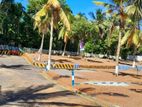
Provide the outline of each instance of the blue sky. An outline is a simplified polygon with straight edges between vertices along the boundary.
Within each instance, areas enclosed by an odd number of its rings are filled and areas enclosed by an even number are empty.
[[[85,14],[89,19],[89,17],[88,13],[91,12],[96,12],[94,11],[98,9],[102,7],[95,6],[95,3],[94,5],[92,1],[94,0],[67,0],[67,3],[70,7],[73,12],[74,15],[75,13],[75,15],[81,12],[81,13],[85,13]],[[16,2],[21,2],[26,8],[27,3],[28,5],[28,0],[16,0]],[[102,0],[100,1],[105,1],[105,2],[108,0]]]
[[[70,7],[73,12],[74,15],[75,13],[75,15],[79,13],[79,12],[84,13],[85,13],[86,16],[89,17],[88,13],[91,12],[96,12],[94,11],[100,7],[96,7],[93,3],[92,0],[67,0],[67,3]]]

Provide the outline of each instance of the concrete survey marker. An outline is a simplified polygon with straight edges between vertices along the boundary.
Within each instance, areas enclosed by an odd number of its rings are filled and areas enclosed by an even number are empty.
[[[142,71],[142,66],[138,65],[137,67],[136,65],[136,69],[139,71]]]
[[[139,71],[142,71],[142,66],[138,65],[135,67],[134,68],[130,65],[124,65],[120,64],[119,66],[119,70],[124,70],[135,69]]]
[[[133,69],[133,67],[129,65],[124,65],[120,64],[118,68],[120,70],[124,70]]]
[[[125,82],[120,82],[106,81],[87,81],[89,82],[84,82],[80,84],[89,84],[94,85],[107,86],[129,86],[129,83]]]

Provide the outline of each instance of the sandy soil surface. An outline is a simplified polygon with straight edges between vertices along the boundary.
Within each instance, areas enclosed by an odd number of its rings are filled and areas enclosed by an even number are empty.
[[[97,65],[101,65],[105,64],[106,65],[110,65],[111,62],[111,66],[115,65],[115,61],[107,59],[93,58],[83,58],[79,56],[68,56],[70,57],[66,56],[60,56],[52,55],[51,60],[52,58],[52,63],[63,63],[74,64],[89,65],[95,65],[93,64]],[[48,60],[48,55],[44,54],[43,54],[41,58],[40,62],[47,62]],[[35,60],[36,60],[38,55],[37,53],[33,54],[28,54]]]
[[[2,87],[2,92],[0,95],[0,107],[62,107],[100,107],[99,105],[94,102],[87,100],[81,97],[76,95],[73,93],[62,88],[50,80],[44,78],[40,73],[41,69],[36,68],[28,64],[23,58],[14,56],[2,56],[4,57],[0,57],[0,84]]]
[[[75,86],[76,89],[80,91],[88,94],[95,98],[101,99],[100,100],[100,102],[108,102],[112,104],[121,106],[122,107],[142,107],[142,71],[139,72],[139,75],[137,75],[137,71],[135,70],[133,70],[121,71],[119,76],[117,78],[114,74],[113,76],[114,69],[87,69],[89,68],[81,70],[76,70],[75,72],[76,78],[75,76],[75,81],[76,83],[80,83],[88,81],[103,81],[122,82],[126,82],[130,85],[128,86],[103,86],[92,84],[94,85],[86,84],[79,84]],[[57,63],[77,63],[81,65],[90,65],[109,66],[115,66],[115,62],[112,60],[107,59],[91,58],[87,58],[73,57],[67,58],[69,57],[56,56],[52,56],[52,61],[54,61]],[[61,84],[67,87],[71,87],[71,73],[72,72],[68,71],[70,73],[59,73],[57,72],[62,72],[62,70],[55,70],[57,71],[48,72],[47,74],[60,84]],[[130,61],[121,61],[121,64],[132,64],[132,62]],[[47,55],[43,55],[43,57],[42,61],[47,61]],[[32,55],[30,56],[34,57],[37,55]],[[141,65],[141,63],[136,63],[139,65]]]
[[[89,68],[93,67],[92,68],[94,67],[92,66],[106,66],[115,67],[116,63],[113,59],[97,58],[98,57],[94,58],[84,58],[86,57],[82,58],[81,56],[62,56],[52,55],[51,59],[52,61],[52,63],[61,63],[74,64],[78,64],[82,66],[82,67],[86,67],[85,66]],[[41,59],[39,62],[44,62],[45,64],[48,60],[48,55],[46,54],[42,54]],[[34,59],[34,60],[38,62],[37,60],[38,54],[36,53],[32,53],[34,54],[27,54]],[[123,64],[132,65],[132,61],[126,61],[120,60],[120,62],[118,63]],[[142,62],[136,62],[137,65],[142,65]]]
[[[80,76],[75,76],[75,81],[76,83],[80,83],[88,81],[104,81],[121,82],[126,82],[130,85],[128,86],[104,86],[85,84],[80,84],[75,86],[75,89],[88,94],[95,98],[98,98],[102,100],[103,101],[110,102],[111,104],[118,105],[122,107],[142,107],[142,101],[141,103],[142,97],[142,76],[136,76],[136,75],[135,71],[131,70],[132,71],[122,72],[117,78],[114,74],[113,76],[113,71],[107,70],[96,70],[93,72],[80,72],[76,71],[75,74]],[[60,75],[56,72],[52,71],[54,72],[48,72],[48,75],[58,82],[58,83],[63,85],[67,87],[71,86],[71,76]]]

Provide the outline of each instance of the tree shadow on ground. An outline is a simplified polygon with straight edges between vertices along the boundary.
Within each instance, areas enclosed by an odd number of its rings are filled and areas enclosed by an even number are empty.
[[[53,77],[53,80],[57,80],[61,78],[70,78],[70,76],[66,75],[61,75]]]
[[[24,89],[23,89],[16,91],[6,91],[1,94],[0,99],[0,105],[3,105],[9,103],[7,102],[12,102],[22,100],[23,101],[27,101],[31,99],[38,99],[42,97],[41,95],[36,93],[37,92],[42,90],[47,89],[54,86],[54,84],[51,84],[47,85],[42,85],[35,87],[31,86]]]
[[[102,106],[97,106],[85,105],[72,103],[56,102],[28,102],[28,104],[35,106],[35,105],[39,106],[37,105],[45,106],[43,105],[47,106],[48,104],[49,107],[51,106],[55,106],[62,107],[60,106],[67,107],[100,107]],[[30,105],[30,107],[31,107],[31,106]]]
[[[119,62],[119,64],[127,65],[131,66],[133,65],[126,62]]]
[[[93,62],[100,63],[104,63],[101,61],[97,61],[89,59],[86,60],[89,62]]]
[[[82,57],[73,56],[69,57],[69,58],[76,60],[78,60],[82,59]]]
[[[94,93],[93,91],[95,91],[96,89],[92,87],[88,87],[90,88],[86,88],[78,89],[82,92],[86,92],[86,93],[91,91],[92,92],[93,92],[93,94],[91,94],[92,96],[105,95],[109,96],[113,96],[118,97],[116,96],[123,97],[129,97],[129,96],[121,93],[109,92],[100,92],[96,93],[98,92]]]
[[[142,94],[142,89],[130,89],[131,91]]]
[[[49,88],[50,88],[54,86],[54,84],[49,84],[47,85],[43,85],[35,87],[31,86],[21,90],[14,92],[16,91],[9,91],[3,92],[0,96],[0,106],[4,105],[15,106],[17,105],[18,106],[24,105],[26,107],[34,107],[45,106],[45,107],[49,105],[50,106],[54,106],[52,105],[59,106],[69,106],[73,107],[74,105],[74,107],[78,106],[85,107],[102,107],[100,106],[92,106],[80,104],[75,103],[59,102],[55,102],[57,101],[51,102],[52,101],[48,102],[49,101],[43,102],[38,101],[40,100],[44,100],[44,101],[49,99],[50,98],[55,98],[64,96],[67,97],[71,95],[75,95],[75,94],[69,91],[59,91],[47,93],[45,93],[41,92],[43,93],[38,92]],[[15,104],[13,103],[16,102]]]
[[[91,91],[97,90],[96,89],[92,87],[87,87],[89,88],[84,88],[78,89],[82,92],[86,92]]]
[[[96,96],[99,95],[104,95],[117,97],[129,97],[129,96],[121,93],[109,92],[99,92],[101,93],[92,94]]]
[[[57,59],[59,60],[52,59],[53,62],[65,63],[66,62],[73,62],[66,59]]]
[[[57,80],[63,78],[71,78],[71,76],[65,75],[59,75],[61,76],[57,76],[53,77],[53,80]],[[88,79],[77,76],[74,77],[77,79],[83,79],[88,80]]]
[[[28,65],[8,65],[2,64],[1,66],[0,64],[0,68],[6,68],[11,69],[15,69],[20,70],[18,69],[27,70],[31,70],[27,68],[30,66]]]
[[[129,73],[120,72],[119,75],[120,76],[128,76],[138,79],[142,79],[142,75],[133,74]]]
[[[142,85],[142,82],[131,82],[131,84]]]

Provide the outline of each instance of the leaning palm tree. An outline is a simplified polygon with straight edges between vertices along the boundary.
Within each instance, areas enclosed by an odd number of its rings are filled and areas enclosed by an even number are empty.
[[[37,60],[40,61],[41,60],[42,50],[43,50],[44,38],[45,34],[43,32],[42,37],[41,44],[39,50],[38,51],[38,55],[39,53]]]
[[[39,33],[43,35],[41,36],[42,38],[40,47],[38,51],[38,60],[37,58],[38,62],[41,58],[43,47],[45,34],[49,31],[48,26],[49,26],[48,22],[45,22],[48,20],[43,20],[42,22],[38,23],[39,24],[34,27],[37,28],[38,28]],[[35,22],[34,24],[36,24]]]
[[[52,49],[53,33],[53,27],[55,27],[58,23],[61,20],[64,25],[69,32],[70,30],[70,24],[67,17],[64,12],[58,0],[48,0],[48,2],[43,6],[41,10],[38,11],[34,17],[35,21],[35,26],[39,26],[37,25],[42,22],[44,20],[46,20],[46,24],[50,25],[48,27],[50,30],[50,38],[49,49],[48,64],[47,69],[50,70],[51,66],[51,53]]]
[[[63,26],[60,31],[59,36],[58,38],[61,39],[65,40],[64,41],[64,47],[62,55],[63,57],[65,54],[66,49],[68,38],[69,40],[69,33],[64,26]]]
[[[65,54],[67,44],[69,39],[71,39],[70,32],[71,31],[68,31],[64,25],[63,25],[59,33],[59,37],[57,38],[65,40],[64,41],[64,46],[62,56],[66,55]],[[68,8],[66,8],[65,14],[66,12],[69,22],[70,20],[70,25],[72,25],[74,18],[72,14],[70,9]]]

